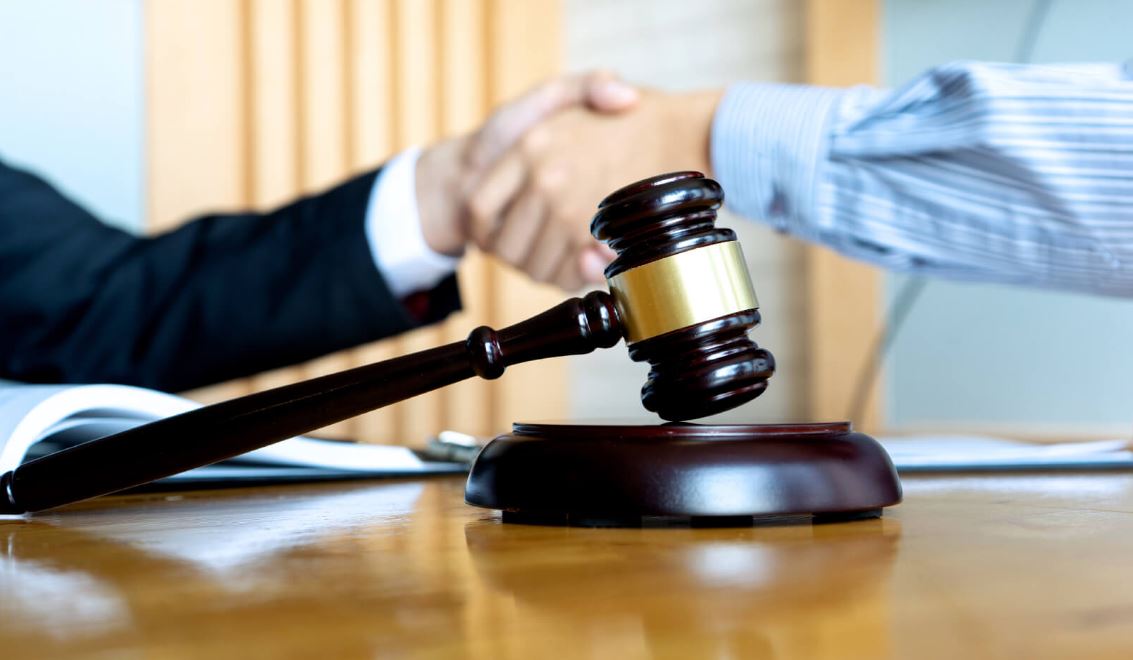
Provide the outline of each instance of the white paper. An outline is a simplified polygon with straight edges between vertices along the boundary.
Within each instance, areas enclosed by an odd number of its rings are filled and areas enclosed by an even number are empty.
[[[931,435],[879,439],[899,471],[954,471],[1052,469],[1073,469],[1133,467],[1133,454],[1130,441],[1118,439],[1084,442],[1072,442],[1048,444],[1027,442],[984,436],[960,435]]]

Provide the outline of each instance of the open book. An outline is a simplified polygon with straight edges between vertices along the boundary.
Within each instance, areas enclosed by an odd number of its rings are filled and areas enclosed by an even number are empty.
[[[29,385],[0,382],[0,473],[7,472],[24,462],[70,446],[123,431],[146,423],[194,409],[198,404],[184,398],[147,389],[116,385]],[[429,460],[409,447],[366,444],[296,437],[213,465],[192,470],[162,480],[157,483],[175,487],[288,482],[371,477],[406,476],[465,472],[468,467],[465,463]]]

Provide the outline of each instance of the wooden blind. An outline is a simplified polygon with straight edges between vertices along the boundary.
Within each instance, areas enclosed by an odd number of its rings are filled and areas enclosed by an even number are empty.
[[[149,227],[165,230],[199,213],[220,209],[267,208],[327,187],[353,173],[376,165],[403,148],[474,128],[494,106],[560,70],[560,0],[164,0],[146,4],[147,55]],[[566,371],[560,361],[518,366],[496,382],[466,382],[332,427],[329,434],[371,441],[417,444],[443,428],[488,435],[506,428],[514,419],[563,417],[566,409]],[[464,258],[459,272],[465,310],[442,325],[286,369],[189,393],[200,400],[214,401],[460,339],[474,326],[507,324],[561,300],[562,292],[529,283],[520,275],[474,251]]]

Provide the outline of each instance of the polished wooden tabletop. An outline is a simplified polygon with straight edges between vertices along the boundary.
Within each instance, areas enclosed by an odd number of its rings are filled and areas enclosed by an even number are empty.
[[[1133,474],[918,477],[905,480],[906,501],[879,520],[820,525],[793,524],[735,528],[591,529],[502,524],[497,514],[463,505],[460,479],[364,483],[106,498],[31,518],[0,519],[0,657],[201,658],[295,657],[628,658],[1133,658]]]

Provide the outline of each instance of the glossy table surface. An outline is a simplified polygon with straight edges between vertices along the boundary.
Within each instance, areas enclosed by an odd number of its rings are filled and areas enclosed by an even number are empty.
[[[1133,657],[1133,474],[1103,474],[911,478],[905,481],[906,501],[877,520],[822,525],[786,524],[739,528],[586,529],[502,524],[497,514],[463,505],[461,479],[447,478],[418,482],[378,482],[108,498],[25,519],[0,519],[0,658],[444,657],[489,658],[1004,658]]]

